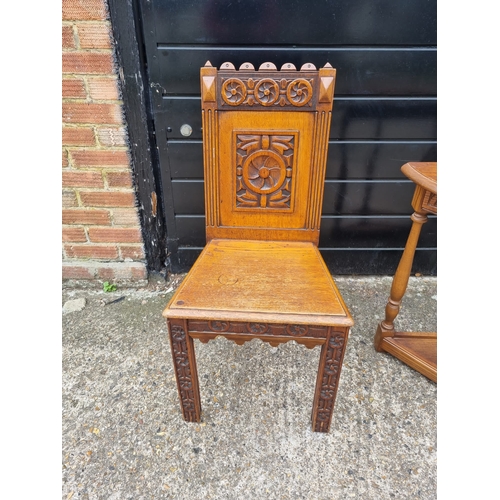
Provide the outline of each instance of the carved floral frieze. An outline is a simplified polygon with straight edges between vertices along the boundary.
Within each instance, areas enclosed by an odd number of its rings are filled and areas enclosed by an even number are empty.
[[[249,77],[247,78],[242,76],[241,78],[233,77],[222,77],[220,80],[220,103],[221,107],[230,107],[245,106],[252,107],[256,106],[273,107],[291,107],[295,108],[310,107],[313,105],[314,87],[314,78],[296,78],[284,77],[275,79],[270,77],[261,78]]]
[[[189,320],[189,332],[214,333],[227,334],[225,333],[280,336],[295,338],[303,337],[326,338],[328,333],[328,326],[322,326],[262,323],[252,322],[216,321],[193,320]]]

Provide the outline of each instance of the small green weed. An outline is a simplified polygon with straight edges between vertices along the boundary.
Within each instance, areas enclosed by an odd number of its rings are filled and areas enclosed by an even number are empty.
[[[106,282],[103,283],[103,288],[104,292],[112,292],[117,290],[117,288],[115,284],[112,284],[106,281]]]

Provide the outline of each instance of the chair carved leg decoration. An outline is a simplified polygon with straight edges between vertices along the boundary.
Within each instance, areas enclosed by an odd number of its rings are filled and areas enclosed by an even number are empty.
[[[338,386],[341,368],[344,355],[347,338],[347,331],[333,331],[323,346],[321,353],[312,416],[313,430],[319,432],[328,432],[332,417]]]
[[[201,70],[206,226],[207,243],[201,254],[165,309],[183,418],[189,422],[200,422],[201,405],[193,339],[206,343],[220,335],[241,345],[256,338],[275,346],[292,340],[309,348],[322,346],[312,409],[312,430],[319,432],[329,432],[348,335],[353,320],[318,249],[319,234],[327,149],[336,71],[328,64],[318,71],[312,64],[305,64],[299,71],[291,64],[286,64],[279,70],[271,63],[265,63],[257,70],[248,62],[236,70],[231,63],[224,63],[219,71],[208,63]]]
[[[181,407],[184,419],[190,422],[200,422],[201,406],[199,390],[199,383],[197,374],[195,353],[193,340],[187,333],[186,321],[180,320],[172,320],[168,322],[168,328],[170,335],[171,350],[174,364],[179,396],[181,400]]]

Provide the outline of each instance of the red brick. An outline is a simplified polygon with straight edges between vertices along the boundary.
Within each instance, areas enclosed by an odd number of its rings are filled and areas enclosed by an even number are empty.
[[[62,98],[72,98],[79,99],[77,98],[85,99],[87,96],[85,88],[83,79],[77,78],[73,78],[69,79],[62,79]]]
[[[147,271],[145,266],[143,266],[139,268],[134,267],[131,269],[132,273],[132,278],[135,279],[146,279],[147,277]]]
[[[137,263],[120,263],[120,265],[117,265],[114,270],[115,276],[118,279],[129,279],[133,278],[134,270],[138,268]],[[143,267],[143,265],[139,266]]]
[[[63,171],[62,174],[62,183],[64,187],[104,187],[102,176],[99,172],[85,172]]]
[[[66,52],[62,54],[62,73],[75,73],[108,74],[113,73],[113,59],[111,53]]]
[[[101,228],[93,227],[89,229],[89,237],[92,242],[108,242],[112,243],[116,242],[137,243],[141,243],[142,239],[140,231],[138,228],[123,228],[105,227]]]
[[[87,240],[85,233],[83,228],[77,227],[64,227],[62,230],[62,241],[69,242],[86,242]]]
[[[135,198],[134,193],[130,192],[80,192],[80,197],[84,206],[97,207],[135,207]]]
[[[113,224],[121,226],[139,226],[139,219],[138,214],[136,208],[132,209],[113,209],[112,214]]]
[[[72,26],[62,26],[62,48],[65,49],[72,49],[76,48],[74,37],[73,29]]]
[[[116,78],[88,78],[89,93],[91,98],[95,100],[115,100],[119,99],[119,94],[117,82]]]
[[[83,151],[72,151],[71,155],[74,162],[77,167],[113,167],[128,168],[130,163],[127,151],[123,150],[114,151],[102,150],[87,150]]]
[[[94,279],[94,274],[93,270],[89,269],[88,267],[76,265],[68,265],[67,263],[63,263],[62,272],[62,279]]]
[[[106,174],[109,187],[132,187],[132,178],[130,172],[126,171],[122,172],[109,172]]]
[[[145,256],[144,251],[142,246],[128,246],[120,245],[121,254],[124,259],[128,258],[135,259],[143,259]]]
[[[62,106],[63,114],[62,112],[63,121],[67,123],[106,124],[122,124],[122,115],[120,105],[116,104],[75,103],[63,103]]]
[[[83,127],[63,127],[62,136],[62,141],[63,145],[84,146],[95,146],[96,142],[93,128]]]
[[[107,17],[107,10],[104,0],[62,0],[62,16],[63,20],[105,20]]]
[[[105,210],[81,209],[76,209],[72,210],[62,210],[62,224],[75,224],[98,225],[107,225],[111,223],[109,211]]]
[[[75,207],[78,205],[75,193],[73,190],[63,190],[62,197],[62,207],[66,208],[71,207]]]
[[[115,273],[113,268],[107,268],[103,267],[105,268],[99,268],[97,274],[98,272],[98,276],[100,279],[111,280],[115,278]]]
[[[109,259],[114,259],[118,258],[118,252],[116,246],[108,245],[104,246],[96,245],[65,245],[66,254],[68,258],[86,258]]]
[[[124,279],[129,280],[143,280],[147,279],[147,270],[145,264],[140,262],[99,262],[98,260],[88,261],[75,259],[63,261],[63,279],[94,279],[107,280],[111,281]]]
[[[62,167],[64,168],[69,166],[68,156],[68,152],[67,151],[63,149],[62,154]]]
[[[86,49],[103,49],[112,47],[111,40],[111,27],[105,23],[94,24],[89,23],[87,24],[77,24],[77,30],[81,48]]]
[[[117,128],[108,128],[98,127],[97,130],[97,136],[100,144],[104,146],[127,146],[127,136],[126,131],[123,127]]]

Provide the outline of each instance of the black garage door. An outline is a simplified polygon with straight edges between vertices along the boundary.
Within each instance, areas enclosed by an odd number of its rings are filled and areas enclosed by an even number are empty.
[[[408,161],[436,161],[436,1],[414,0],[312,0],[308,1],[272,0],[140,0],[138,14],[142,31],[151,96],[151,105],[160,165],[163,203],[166,221],[168,258],[174,271],[186,271],[205,245],[199,68],[209,59],[214,67],[230,60],[237,67],[245,61],[257,67],[269,60],[279,67],[288,61],[299,67],[307,61],[322,67],[327,61],[338,70],[329,148],[320,243],[320,250],[334,274],[392,274],[396,268],[410,228],[411,201],[414,185],[401,174],[400,166]],[[436,218],[431,218],[423,228],[413,267],[414,272],[436,275]],[[185,123],[191,127],[192,135],[184,136],[180,130]]]

